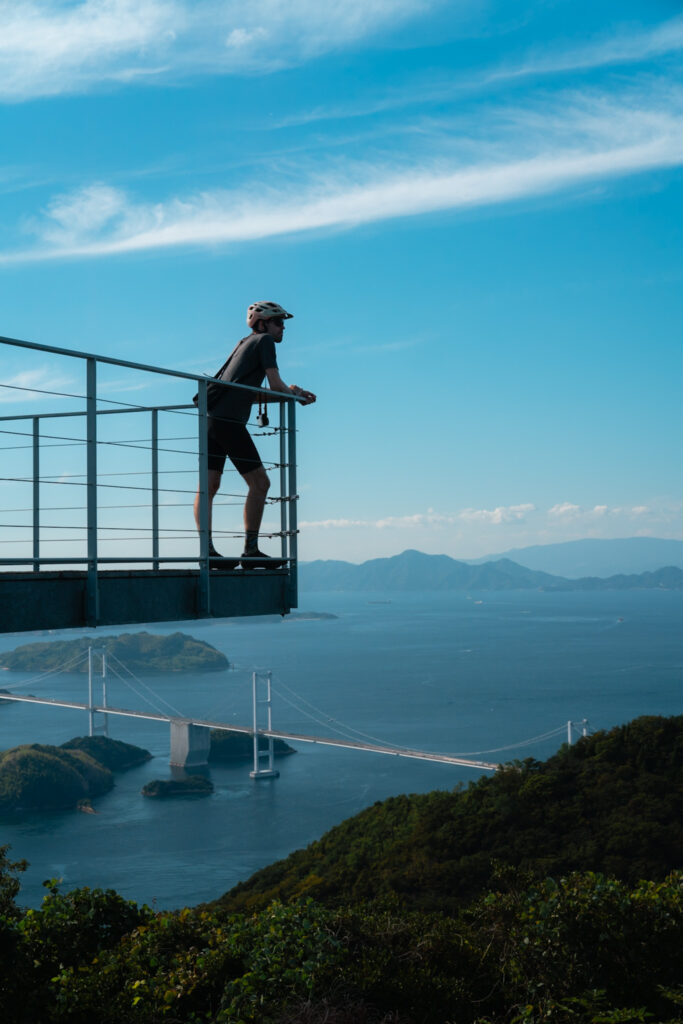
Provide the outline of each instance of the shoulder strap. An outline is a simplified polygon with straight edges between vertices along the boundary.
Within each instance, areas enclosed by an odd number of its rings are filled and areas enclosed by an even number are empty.
[[[227,368],[229,364],[246,338],[244,338],[239,341],[230,355],[225,362],[214,375],[214,379],[219,379]],[[198,406],[198,392],[193,398],[193,403]],[[211,385],[209,385],[209,396],[212,394],[211,389]],[[211,398],[209,397],[209,402],[211,402]]]

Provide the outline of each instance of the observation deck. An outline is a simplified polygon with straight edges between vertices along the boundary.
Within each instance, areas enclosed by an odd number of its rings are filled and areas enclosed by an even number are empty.
[[[251,392],[255,401],[264,400],[273,425],[249,427],[272,482],[260,537],[267,552],[280,560],[280,569],[221,569],[209,560],[209,522],[207,436],[207,387],[211,377],[0,336],[4,380],[0,382],[0,401],[6,410],[13,404],[18,411],[0,416],[0,447],[3,455],[0,477],[0,633],[268,614],[285,614],[297,606],[297,526],[295,398],[275,392],[229,384],[220,387]],[[213,503],[213,538],[224,556],[237,557],[242,549],[244,481],[227,460],[221,488]],[[199,493],[199,531],[195,528],[192,505]],[[155,400],[145,403],[145,391]]]

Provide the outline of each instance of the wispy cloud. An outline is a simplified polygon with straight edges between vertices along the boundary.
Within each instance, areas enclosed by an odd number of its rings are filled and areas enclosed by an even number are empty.
[[[531,53],[522,59],[495,67],[446,77],[438,74],[401,84],[382,93],[332,105],[320,105],[289,114],[277,124],[284,128],[324,121],[363,118],[416,106],[425,107],[487,90],[491,87],[527,78],[540,78],[572,71],[589,71],[616,65],[641,64],[683,50],[683,15],[652,27],[627,30],[623,29],[595,39],[581,47],[558,49],[548,54],[547,44],[542,55]]]
[[[436,6],[439,0],[345,0],[329,6],[313,0],[251,0],[249,5],[237,0],[85,0],[75,3],[53,0],[0,0],[0,98],[14,100],[87,90],[103,82],[139,80],[221,72],[264,73],[341,48],[399,24]]]
[[[0,254],[0,262],[67,257],[91,257],[183,246],[216,246],[326,229],[341,229],[393,218],[507,203],[549,194],[589,183],[683,164],[683,89],[663,86],[643,94],[633,91],[618,100],[595,94],[564,94],[543,107],[531,106],[490,116],[491,132],[481,140],[453,132],[438,151],[410,158],[399,153],[391,165],[333,167],[313,178],[294,181],[278,190],[256,183],[241,190],[215,190],[153,202],[142,202],[105,183],[93,183],[69,194],[56,197],[32,226],[39,243],[33,250]]]
[[[600,36],[579,47],[561,50],[542,57],[534,56],[516,66],[504,67],[496,71],[488,73],[483,81],[490,83],[497,81],[529,76],[551,74],[576,70],[584,70],[612,65],[636,63],[652,60],[683,49],[683,16],[678,16],[656,26],[637,30],[619,29],[608,36]]]
[[[0,403],[20,403],[25,404],[32,401],[39,401],[52,396],[56,393],[66,393],[70,395],[78,392],[78,386],[73,379],[63,375],[56,374],[51,367],[42,367],[16,373],[0,382]]]

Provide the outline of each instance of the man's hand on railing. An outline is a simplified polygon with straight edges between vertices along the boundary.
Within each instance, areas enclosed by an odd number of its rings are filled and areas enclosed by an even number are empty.
[[[306,405],[314,403],[316,400],[316,394],[301,388],[295,385],[291,385],[290,390],[297,398],[301,404]]]

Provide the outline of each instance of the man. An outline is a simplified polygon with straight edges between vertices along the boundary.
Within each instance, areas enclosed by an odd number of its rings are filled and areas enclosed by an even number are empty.
[[[240,562],[243,568],[278,568],[282,563],[265,555],[258,549],[258,537],[270,481],[247,427],[254,396],[248,392],[209,385],[208,452],[209,554],[216,568],[235,568]],[[287,386],[279,374],[275,346],[283,341],[284,321],[293,317],[277,303],[265,301],[252,303],[247,309],[247,324],[252,332],[239,342],[221,371],[218,379],[252,387],[261,387],[265,377],[271,390],[296,396],[300,404],[307,405],[316,401],[316,395],[295,385]],[[248,485],[244,510],[245,548],[240,559],[223,559],[216,549],[211,538],[213,500],[219,488],[227,456]],[[199,490],[194,503],[195,521],[199,530]]]

